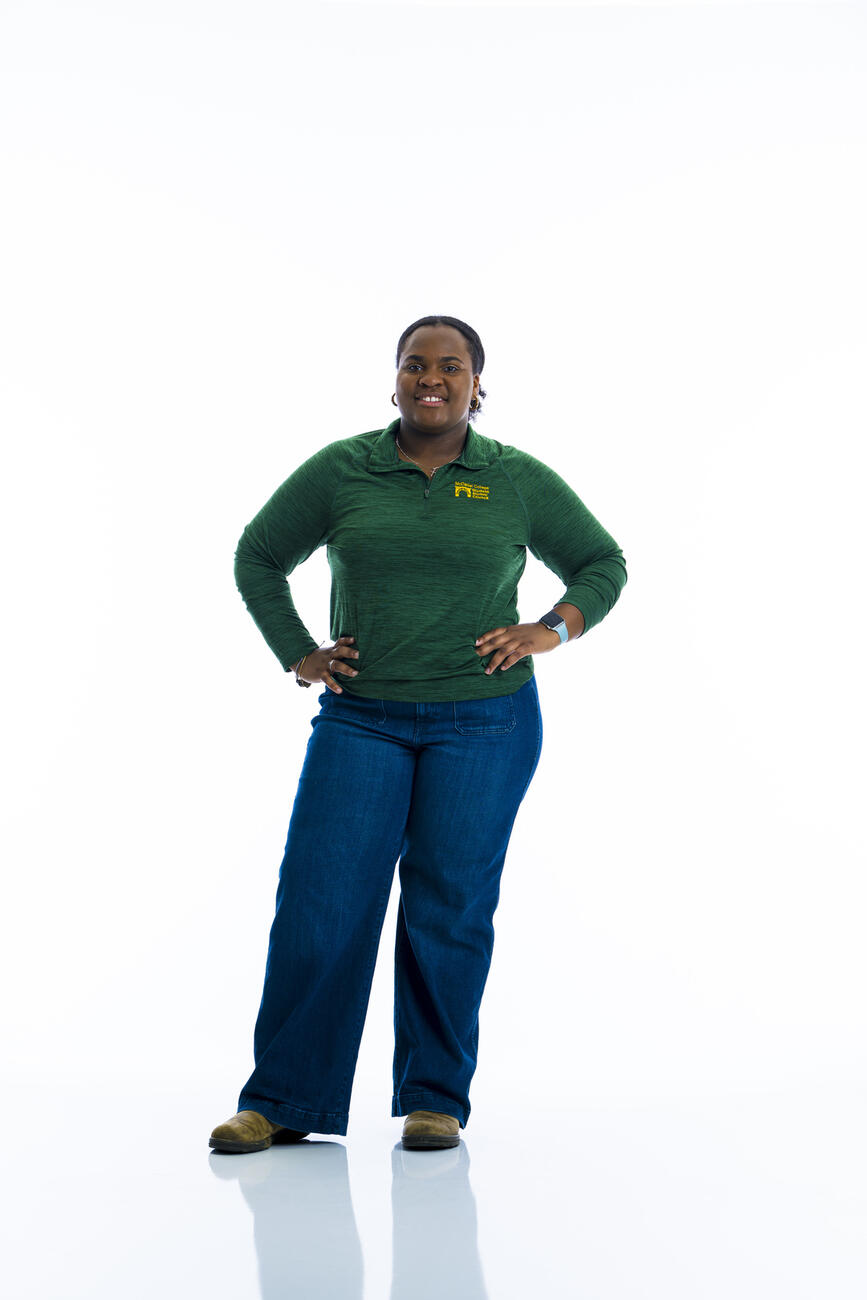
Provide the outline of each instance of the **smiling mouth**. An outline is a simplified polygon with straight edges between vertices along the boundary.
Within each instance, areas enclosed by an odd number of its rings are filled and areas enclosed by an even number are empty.
[[[445,399],[441,397],[420,397],[415,399],[422,404],[428,406],[436,406],[445,404]]]

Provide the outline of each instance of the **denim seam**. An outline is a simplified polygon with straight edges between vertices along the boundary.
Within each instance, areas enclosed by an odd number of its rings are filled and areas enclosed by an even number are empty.
[[[364,718],[364,722],[370,726],[379,727],[383,726],[388,721],[384,700],[371,697],[367,697],[353,696],[351,692],[345,692],[347,698],[364,700],[378,705],[378,710],[375,714],[371,712],[370,716]],[[358,722],[358,719],[347,718],[343,720],[349,723]],[[335,693],[329,691],[327,695],[335,695]],[[340,715],[331,714],[332,718]],[[320,702],[320,711],[323,705]]]
[[[403,904],[401,896],[398,901],[398,909],[394,979],[394,1011],[395,1051],[393,1065],[393,1085],[395,1092],[397,1088],[397,1045],[401,1040],[401,1033],[402,1017],[400,1011],[400,1000],[397,987],[397,968],[403,947],[403,935],[400,923],[400,914]]]
[[[457,1102],[440,1091],[429,1089],[421,1090],[395,1092],[393,1096],[393,1104],[404,1105],[415,1100],[430,1100],[446,1102],[461,1109],[462,1115],[453,1117],[459,1119],[461,1127],[465,1127],[471,1110],[470,1106],[463,1106],[461,1102]]]
[[[401,1100],[405,1100],[409,1098],[436,1096],[445,1096],[441,1091],[434,1089],[416,1089],[411,1091],[405,1090],[401,1090],[395,1093],[395,1097]],[[453,1104],[460,1105],[459,1101]]]
[[[504,696],[490,697],[494,699],[502,699],[507,701],[511,716],[511,724],[499,726],[460,726],[458,716],[458,705],[466,701],[455,701],[453,709],[454,719],[454,727],[459,735],[472,736],[501,736],[510,735],[515,729],[517,722],[512,693]]]
[[[370,956],[367,964],[365,978],[368,988],[372,981],[381,939],[382,926],[394,880],[394,871],[379,894],[377,915],[381,918],[376,933],[376,940],[370,944]],[[353,1027],[353,1040],[360,1044],[360,1039],[369,1004],[369,1000],[363,1002],[360,1000]],[[346,1098],[347,1114],[350,1103],[350,1081],[356,1067],[357,1055],[356,1062],[348,1062],[341,1084],[341,1092]],[[396,864],[405,832],[405,823],[400,833],[400,843],[391,861]]]
[[[516,810],[516,813],[509,831],[508,839],[511,840],[512,829],[519,810],[535,773],[541,755],[542,741],[541,708],[537,706],[535,711],[536,725],[536,752],[533,763]]]
[[[308,1108],[299,1106],[291,1102],[275,1102],[267,1098],[259,1098],[253,1094],[246,1094],[242,1093],[241,1098],[249,1096],[250,1100],[263,1100],[276,1108],[290,1109],[314,1117],[346,1119],[349,1113],[345,1110],[337,1111],[312,1110]]]

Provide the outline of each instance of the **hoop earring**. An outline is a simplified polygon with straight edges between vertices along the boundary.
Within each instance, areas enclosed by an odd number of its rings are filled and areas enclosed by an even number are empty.
[[[393,405],[396,407],[398,406],[397,402],[395,400],[396,394],[392,394],[391,400]]]

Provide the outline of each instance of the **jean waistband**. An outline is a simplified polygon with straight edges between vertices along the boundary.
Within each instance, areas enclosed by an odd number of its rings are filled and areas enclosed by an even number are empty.
[[[326,688],[318,697],[320,704],[331,696],[351,701],[363,707],[368,706],[377,709],[385,707],[390,717],[396,720],[400,719],[413,720],[425,718],[433,719],[452,716],[455,704],[466,701],[414,701],[392,700],[358,695],[345,688],[339,697]],[[488,702],[496,706],[496,702],[510,697],[517,701],[522,694],[536,694],[535,673],[515,692],[505,692],[499,696],[469,697],[481,706]]]

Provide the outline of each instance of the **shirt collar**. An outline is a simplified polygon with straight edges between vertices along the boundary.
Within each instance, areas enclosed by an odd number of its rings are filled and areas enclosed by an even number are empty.
[[[407,464],[398,455],[395,439],[400,427],[400,416],[386,427],[375,441],[369,459],[369,469],[378,472],[386,471]],[[468,423],[464,447],[460,454],[449,463],[462,465],[468,469],[482,468],[490,464],[493,458],[493,448],[490,440],[474,431],[472,424]]]

